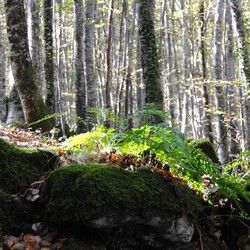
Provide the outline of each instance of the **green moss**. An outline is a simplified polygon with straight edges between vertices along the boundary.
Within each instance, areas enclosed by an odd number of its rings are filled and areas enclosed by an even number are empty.
[[[13,224],[12,223],[11,215],[10,214],[13,209],[12,204],[12,199],[11,195],[10,195],[6,193],[2,190],[0,190],[0,205],[1,203],[0,210],[0,228],[1,230],[5,230],[7,225]]]
[[[180,190],[181,198],[176,195],[173,185],[166,181],[160,173],[154,172],[150,169],[141,169],[137,171],[126,171],[121,168],[94,164],[90,164],[85,166],[75,165],[58,169],[52,173],[46,181],[41,193],[40,199],[42,207],[44,207],[45,219],[49,222],[57,224],[61,224],[86,221],[103,216],[110,211],[123,211],[130,210],[138,212],[143,216],[151,216],[155,212],[162,212],[171,211],[175,213],[182,213],[182,205],[179,200],[184,200],[187,214],[194,215],[198,215],[201,206],[192,191],[183,185],[176,183]]]
[[[221,164],[220,163],[214,148],[210,141],[206,139],[203,138],[201,139],[194,140],[190,142],[190,145],[194,146],[194,147],[202,150],[202,152],[206,154],[214,163],[219,164]]]
[[[4,140],[0,139],[0,188],[7,192],[11,193],[15,193],[28,186],[34,181],[38,179],[44,171],[46,171],[48,167],[48,162],[49,160],[47,155],[42,152],[36,150],[26,149],[22,149],[15,146],[4,141]]]
[[[25,205],[21,200],[15,199],[9,194],[0,189],[0,238],[2,233],[7,234],[12,232],[22,224],[25,223],[29,216],[30,212],[30,208],[27,204]]]

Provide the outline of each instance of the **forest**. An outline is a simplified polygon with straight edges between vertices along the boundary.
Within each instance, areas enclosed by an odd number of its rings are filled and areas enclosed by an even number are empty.
[[[250,12],[248,0],[189,0],[36,0],[5,0],[0,2],[0,137],[5,140],[20,146],[44,149],[41,142],[46,136],[46,145],[62,162],[57,165],[86,164],[88,170],[73,166],[72,173],[90,171],[99,182],[99,174],[104,176],[109,184],[102,180],[100,187],[100,194],[105,188],[111,191],[95,204],[97,212],[103,213],[98,202],[112,209],[106,199],[114,199],[114,206],[135,206],[128,195],[128,202],[118,188],[116,192],[108,185],[114,181],[110,176],[114,176],[119,180],[117,170],[108,170],[87,164],[118,165],[129,172],[146,167],[161,174],[174,191],[178,209],[187,202],[181,213],[194,215],[200,207],[190,208],[182,183],[192,189],[199,198],[209,206],[230,208],[237,213],[234,218],[240,222],[247,243],[237,244],[242,235],[233,243],[237,250],[250,245],[248,237],[244,230],[249,230],[250,199],[249,195],[250,115],[249,85],[250,81],[250,53],[249,42]],[[71,207],[70,202],[61,201],[56,182],[61,186],[67,199],[72,198],[63,178],[67,181],[67,170],[59,169],[48,176],[41,200],[47,222],[56,223],[70,223],[75,220],[93,219],[96,214],[85,214],[77,210],[71,219],[67,212]],[[0,201],[7,199],[5,193],[11,193],[28,185],[46,171],[23,174],[33,179],[22,182],[17,172],[6,171],[8,152],[14,155],[15,149],[5,145],[0,138],[0,153],[4,154],[0,175]],[[153,180],[144,185],[144,181],[151,172],[140,170],[141,177],[132,177],[132,182],[146,214],[154,202],[160,209],[167,204],[155,200],[144,205],[143,200],[145,192],[153,199],[161,193],[167,197],[164,189],[151,194],[147,185],[155,186]],[[208,237],[197,225],[196,232],[197,243],[203,250],[203,241]],[[0,239],[2,229],[6,234],[8,226],[1,222],[2,211],[0,206]],[[223,249],[226,239],[218,237],[218,245],[207,245]],[[72,190],[81,189],[85,180],[79,178]],[[25,157],[25,165],[32,157],[17,153],[17,162]],[[58,210],[53,199],[65,204]],[[10,185],[5,180],[8,175],[13,179]],[[115,240],[108,249],[117,249]],[[89,210],[89,204],[77,203]],[[143,185],[137,185],[133,178],[137,178]],[[157,241],[156,236],[154,244],[169,244]],[[25,250],[35,249],[28,244]],[[6,156],[1,147],[7,147]],[[213,231],[209,240],[216,236]],[[54,190],[48,195],[50,187]],[[117,193],[122,196],[116,200]],[[124,183],[125,190],[130,188]],[[57,174],[61,179],[55,179]]]
[[[0,64],[1,118],[2,123],[10,126],[14,124],[27,125],[54,113],[50,123],[60,123],[65,134],[65,124],[78,133],[90,130],[93,126],[111,120],[106,117],[109,112],[126,120],[128,128],[140,126],[140,120],[134,116],[136,112],[143,109],[148,104],[154,104],[168,115],[167,123],[178,129],[189,138],[207,138],[216,148],[222,166],[235,158],[239,152],[250,150],[250,123],[248,90],[249,80],[249,52],[248,44],[249,10],[248,1],[196,1],[192,2],[159,0],[153,1],[130,1],[126,0],[112,1],[27,1],[14,4],[10,1],[1,2]],[[38,108],[41,99],[44,104]],[[117,126],[113,123],[106,126]]]

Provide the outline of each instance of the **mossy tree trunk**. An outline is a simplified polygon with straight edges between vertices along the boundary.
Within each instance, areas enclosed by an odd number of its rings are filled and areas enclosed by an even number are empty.
[[[46,116],[47,112],[46,108],[35,81],[35,72],[31,60],[29,53],[27,38],[27,30],[25,14],[23,0],[5,0],[5,7],[7,26],[7,31],[9,43],[10,51],[10,60],[12,68],[14,78],[21,101],[24,112],[25,118],[25,122],[27,126],[32,123]],[[47,121],[41,123],[32,125],[32,129],[41,128],[45,131],[50,128],[50,123]]]
[[[143,72],[143,78],[145,86],[145,103],[153,103],[159,105],[160,109],[164,108],[163,107],[163,96],[160,79],[161,79],[160,74],[160,64],[159,66],[156,38],[154,27],[154,1],[148,0],[137,0],[138,7],[139,29],[141,48],[141,60]],[[154,121],[150,121],[153,123],[157,123],[163,120],[159,117],[155,117]]]

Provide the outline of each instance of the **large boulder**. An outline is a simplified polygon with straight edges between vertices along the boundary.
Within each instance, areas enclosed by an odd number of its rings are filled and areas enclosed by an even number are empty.
[[[43,219],[50,225],[60,228],[82,228],[81,230],[87,232],[92,232],[96,230],[94,234],[105,246],[109,245],[116,249],[125,249],[143,247],[154,247],[157,249],[179,249],[176,247],[181,247],[185,249],[191,241],[194,230],[193,221],[199,214],[201,210],[201,206],[199,201],[192,190],[186,186],[175,181],[170,177],[165,177],[160,173],[151,169],[140,169],[137,171],[128,171],[115,167],[93,164],[86,165],[75,165],[68,167],[62,167],[54,171],[47,179],[42,189],[40,199],[40,207],[44,216]],[[111,240],[110,235],[116,235]]]

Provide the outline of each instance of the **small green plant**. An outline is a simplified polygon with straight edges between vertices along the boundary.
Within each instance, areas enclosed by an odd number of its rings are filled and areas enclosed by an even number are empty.
[[[114,147],[114,143],[113,138],[114,140],[115,130],[113,129],[108,129],[103,126],[100,126],[89,132],[84,133],[68,138],[62,145],[63,148],[67,150],[82,151],[90,151],[99,150],[97,151],[109,150],[113,148]]]
[[[139,109],[133,114],[132,119],[136,119],[141,120],[141,123],[145,125],[149,125],[150,123],[150,122],[154,116],[158,116],[159,117],[163,120],[167,120],[168,118],[167,112],[162,111],[158,105],[154,103],[146,103],[143,108]]]

